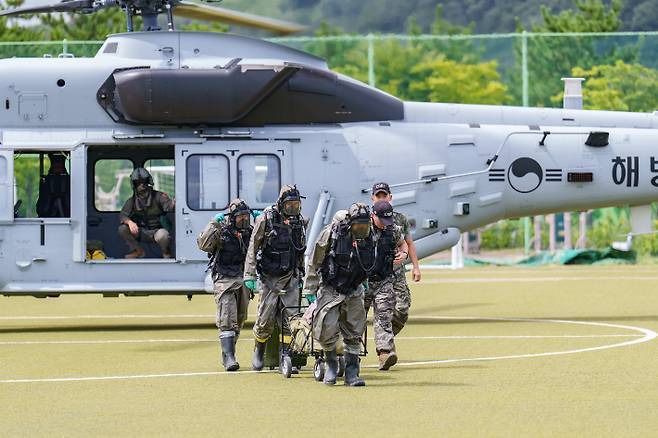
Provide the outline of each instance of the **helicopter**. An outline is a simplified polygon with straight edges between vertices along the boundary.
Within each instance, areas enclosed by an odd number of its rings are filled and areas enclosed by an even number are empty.
[[[227,17],[219,8],[174,0],[72,0],[49,6],[2,11],[0,17],[40,12],[93,12],[109,6],[124,9],[127,32],[109,36],[93,58],[14,58],[0,61],[0,294],[54,297],[70,293],[97,293],[106,296],[175,294],[191,296],[213,290],[204,274],[208,258],[196,247],[196,236],[215,214],[225,212],[232,198],[241,197],[255,210],[275,203],[281,185],[294,183],[306,197],[302,213],[309,218],[308,241],[312,243],[334,214],[354,202],[369,202],[371,184],[381,181],[390,183],[394,207],[409,218],[419,258],[455,246],[462,233],[502,219],[619,205],[632,205],[634,233],[651,227],[650,204],[658,198],[658,114],[577,110],[578,91],[572,90],[566,98],[577,102],[562,109],[408,102],[329,69],[326,61],[310,54],[263,40],[228,34],[175,31],[173,14],[218,19]],[[162,258],[157,248],[147,248],[147,258],[125,259],[126,248],[117,236],[122,188],[100,186],[104,171],[119,183],[136,167],[149,167],[157,180],[169,180],[176,210],[170,214],[173,239],[172,258]],[[14,170],[14,161],[31,154],[40,159],[40,175],[44,177],[45,156],[64,155],[67,161],[70,209],[58,217],[20,217]],[[269,20],[262,26],[281,34],[300,30],[295,24]],[[102,247],[103,257],[90,257],[91,241]],[[259,22],[253,16],[231,15],[233,22]],[[132,18],[141,14],[145,29],[135,32]],[[166,30],[157,26],[159,14],[166,15]]]

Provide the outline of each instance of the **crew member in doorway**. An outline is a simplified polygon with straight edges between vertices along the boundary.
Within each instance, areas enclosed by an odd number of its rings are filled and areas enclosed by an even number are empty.
[[[70,176],[67,171],[66,166],[66,161],[67,157],[62,153],[48,153],[50,164],[48,174],[41,177],[39,188],[39,196],[36,207],[38,216],[42,218],[66,218],[70,217]]]
[[[130,252],[124,257],[128,259],[143,258],[146,250],[139,243],[157,243],[161,250],[163,258],[171,258],[170,224],[165,214],[175,211],[175,203],[166,193],[153,190],[153,178],[145,168],[135,168],[129,177],[133,188],[133,196],[127,200],[122,209],[119,217],[120,223],[118,230],[118,234],[126,243]]]
[[[251,221],[252,211],[242,199],[235,199],[230,203],[228,215],[220,214],[216,215],[200,234],[197,240],[198,248],[207,253],[211,256],[208,268],[211,272],[214,285],[214,298],[217,306],[216,323],[219,330],[219,335],[222,354],[222,363],[226,371],[236,371],[240,368],[235,356],[236,345],[241,329],[246,319],[249,301],[253,297],[253,293],[243,284],[244,263],[252,231]]]

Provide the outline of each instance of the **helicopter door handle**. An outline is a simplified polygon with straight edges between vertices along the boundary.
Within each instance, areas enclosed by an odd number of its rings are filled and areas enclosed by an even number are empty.
[[[98,217],[90,217],[87,220],[88,227],[89,226],[95,227],[98,226],[102,223],[102,219]]]

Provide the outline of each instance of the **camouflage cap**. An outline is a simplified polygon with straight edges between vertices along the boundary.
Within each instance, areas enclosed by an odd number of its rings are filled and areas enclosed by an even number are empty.
[[[378,182],[373,185],[372,189],[372,193],[373,195],[377,195],[378,193],[383,192],[388,195],[391,194],[390,186],[385,182]]]
[[[373,207],[373,212],[385,225],[389,226],[394,223],[393,214],[393,209],[392,205],[388,202],[384,200],[380,200],[375,203]]]

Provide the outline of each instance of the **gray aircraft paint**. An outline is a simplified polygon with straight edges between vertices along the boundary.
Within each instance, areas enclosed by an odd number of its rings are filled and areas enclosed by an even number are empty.
[[[0,108],[0,294],[53,296],[63,293],[187,294],[205,292],[204,275],[207,257],[196,248],[196,235],[217,211],[192,211],[186,203],[186,158],[195,153],[225,154],[230,171],[230,198],[238,196],[236,164],[242,154],[263,153],[276,154],[281,162],[281,183],[296,183],[305,197],[303,213],[312,220],[311,239],[336,211],[355,201],[369,202],[368,188],[381,179],[392,184],[395,208],[413,220],[413,235],[421,257],[455,245],[461,233],[500,219],[569,210],[574,211],[619,204],[642,205],[658,199],[658,116],[654,114],[404,102],[404,120],[323,125],[283,125],[232,129],[228,128],[205,129],[202,136],[196,127],[129,126],[114,123],[98,104],[94,93],[115,69],[137,66],[165,69],[211,68],[241,57],[241,65],[275,68],[289,62],[327,70],[326,62],[311,55],[266,42],[228,35],[155,32],[110,36],[94,59],[9,59],[0,61],[0,99],[9,101],[9,109]],[[87,158],[100,146],[131,146],[145,148],[157,145],[173,147],[176,169],[176,259],[109,260],[85,261],[88,194]],[[71,150],[71,219],[13,219],[13,152],[26,150]],[[609,145],[601,148],[584,144],[592,131],[609,132]],[[569,173],[592,173],[593,182],[568,182]]]

